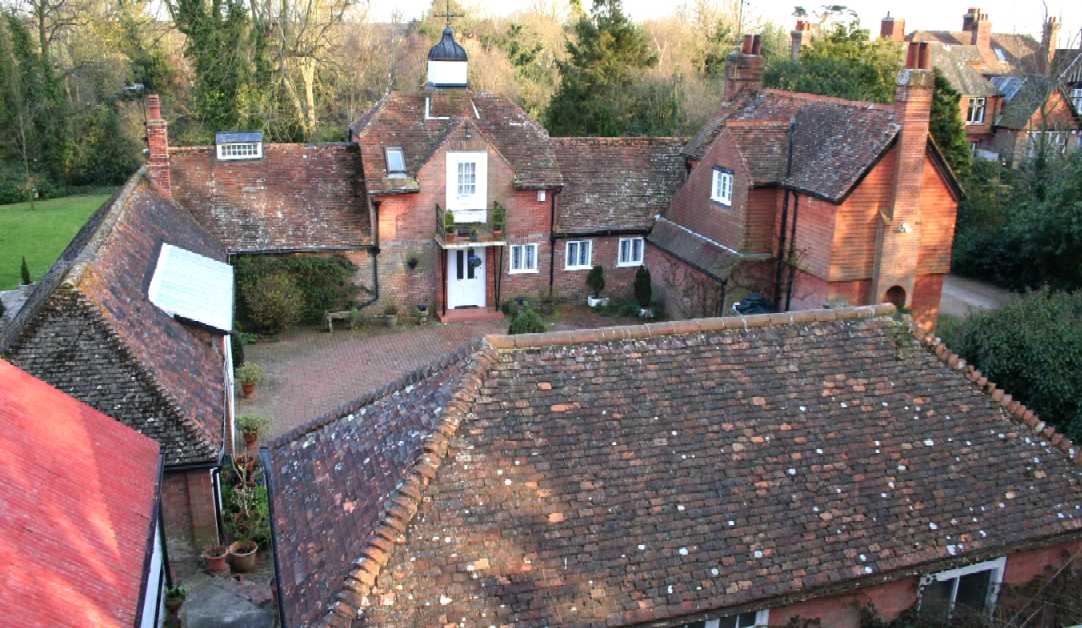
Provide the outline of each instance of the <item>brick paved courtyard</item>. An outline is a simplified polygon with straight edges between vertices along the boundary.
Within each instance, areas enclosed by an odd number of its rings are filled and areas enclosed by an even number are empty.
[[[246,347],[245,358],[264,367],[266,375],[251,399],[238,398],[237,414],[263,414],[271,419],[269,438],[273,438],[352,401],[485,335],[507,332],[507,321],[443,324],[431,324],[423,327],[407,326],[390,329],[375,326],[354,330],[342,329],[330,334],[310,328],[293,331],[272,342],[261,342]],[[553,330],[626,324],[633,320],[595,316],[584,307],[562,307],[554,319]]]

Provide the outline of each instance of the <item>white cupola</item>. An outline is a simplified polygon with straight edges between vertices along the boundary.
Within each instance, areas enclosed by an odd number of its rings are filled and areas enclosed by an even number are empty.
[[[461,89],[467,87],[467,55],[465,49],[455,41],[452,28],[448,25],[444,28],[440,42],[431,48],[428,54],[427,86],[431,88],[456,88]]]

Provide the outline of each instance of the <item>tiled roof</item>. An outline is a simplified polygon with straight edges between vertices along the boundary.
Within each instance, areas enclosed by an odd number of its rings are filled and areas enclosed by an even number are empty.
[[[1053,60],[1052,66],[1053,70],[1052,75],[1061,81],[1065,81],[1074,76],[1078,76],[1082,67],[1082,48],[1078,49],[1060,49],[1056,50]]]
[[[417,191],[416,174],[452,130],[467,121],[475,126],[510,164],[514,172],[514,185],[520,189],[535,189],[561,187],[564,182],[546,130],[509,99],[488,93],[463,90],[429,90],[415,93],[392,91],[351,126],[352,138],[360,145],[368,191],[375,194]],[[405,153],[407,177],[387,177],[385,151],[386,147],[401,147]],[[426,120],[426,101],[429,97],[428,115]]]
[[[997,92],[994,86],[981,72],[976,69],[981,63],[980,53],[976,46],[968,45],[954,45],[931,42],[931,56],[934,67],[943,73],[944,77],[951,86],[962,95],[969,96],[996,96]]]
[[[434,432],[461,378],[464,355],[456,354],[439,364],[418,372],[323,419],[283,437],[272,446],[271,482],[283,599],[290,625],[309,625],[323,615],[339,590],[352,562],[361,555],[387,504],[387,499],[405,478],[406,470],[419,457],[424,440]]]
[[[1034,72],[1037,68],[1036,58],[1041,44],[1028,35],[1007,33],[992,33],[990,42],[992,53],[983,57],[980,70],[988,74],[999,74],[1025,72]],[[937,42],[954,46],[972,46],[972,33],[967,31],[915,31],[906,36],[907,41]],[[994,51],[998,49],[1003,52],[1002,60]]]
[[[160,442],[167,465],[215,462],[222,442],[226,397],[222,335],[176,321],[148,301],[147,288],[157,261],[159,245],[166,242],[217,260],[226,260],[225,250],[184,209],[158,195],[141,171],[105,206],[90,219],[39,284],[26,305],[0,339],[0,353],[21,368]]]
[[[647,239],[652,244],[720,281],[724,281],[743,258],[740,254],[724,247],[720,244],[663,217],[659,217]]]
[[[694,620],[712,611],[770,606],[1000,555],[1012,549],[1082,537],[1082,453],[941,346],[930,352],[881,306],[489,338],[447,412],[362,550],[343,578],[342,590],[326,618],[331,625],[349,625],[359,610],[361,625],[442,625],[451,622],[485,625],[607,625]],[[333,451],[352,451],[362,439],[339,438]],[[308,519],[317,522],[324,512],[312,509]],[[362,486],[364,471],[352,476]],[[312,490],[303,482],[292,491]]]
[[[263,159],[218,161],[215,147],[172,148],[170,152],[170,169],[174,199],[187,209],[222,242],[231,253],[254,251],[263,252],[349,249],[369,245],[373,242],[360,156],[356,147],[342,143],[313,145],[289,144],[263,144]]]
[[[1045,104],[1053,93],[1058,88],[1054,80],[1043,75],[1031,75],[1016,77],[997,77],[993,80],[1004,96],[1005,104],[995,121],[995,125],[1012,129],[1025,129],[1033,115]]]
[[[668,208],[672,195],[684,179],[684,159],[681,153],[685,140],[680,138],[635,138],[561,137],[552,139],[566,185],[557,198],[557,212],[555,230],[559,233],[587,233],[611,230],[649,230],[655,215]]]
[[[4,504],[0,525],[0,611],[4,624],[14,626],[133,626],[142,603],[141,590],[158,490],[158,444],[10,365],[0,360],[0,460],[0,504]]]
[[[749,151],[744,157],[757,183],[768,182],[784,173],[788,134],[781,129],[792,122],[792,168],[789,176],[780,178],[783,185],[837,202],[843,199],[862,177],[882,156],[900,130],[892,106],[772,89],[766,89],[723,105],[718,114],[708,122],[685,148],[685,155],[699,161],[723,127],[732,128],[742,150]],[[765,123],[762,128],[755,128],[754,122]]]

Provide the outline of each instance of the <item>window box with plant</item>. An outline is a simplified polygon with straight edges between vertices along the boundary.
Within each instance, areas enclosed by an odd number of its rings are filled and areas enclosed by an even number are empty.
[[[258,364],[250,362],[246,362],[237,369],[236,376],[241,385],[243,398],[250,398],[254,392],[256,386],[262,379],[264,375],[264,369]]]
[[[608,298],[600,296],[605,286],[604,272],[603,267],[599,265],[595,265],[587,275],[586,282],[589,292],[587,299],[587,305],[592,308],[603,307],[608,304]]]
[[[243,415],[237,418],[237,427],[242,433],[246,449],[251,449],[255,447],[260,437],[264,435],[269,424],[269,418],[257,415]]]

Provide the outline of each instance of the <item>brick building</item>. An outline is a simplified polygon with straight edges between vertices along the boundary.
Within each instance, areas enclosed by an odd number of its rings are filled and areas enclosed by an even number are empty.
[[[164,463],[162,490],[164,531],[175,556],[191,552],[193,547],[220,542],[217,473],[233,435],[233,378],[229,336],[232,313],[232,274],[223,247],[184,209],[164,196],[145,174],[153,163],[141,170],[89,219],[38,285],[10,325],[0,334],[0,355],[27,372],[158,442]]]
[[[838,303],[867,304],[888,301],[911,308],[918,323],[927,329],[935,324],[943,276],[948,272],[959,187],[928,134],[932,84],[927,45],[911,44],[907,67],[899,76],[895,102],[891,106],[761,88],[763,63],[756,38],[748,37],[741,52],[732,54],[727,65],[726,103],[685,148],[689,174],[650,236],[646,263],[657,277],[669,311],[688,316],[723,314],[733,292],[751,289],[773,296],[777,310],[816,308]]]
[[[836,628],[858,628],[865,605],[887,622],[913,606],[956,617],[968,612],[987,613],[1011,599],[1011,588],[1077,560],[1082,550],[1082,452],[930,337],[917,341],[884,305],[517,336],[490,336],[477,348],[449,358],[278,440],[262,453],[269,481],[283,625],[375,626],[518,625],[784,626],[795,616]]]

